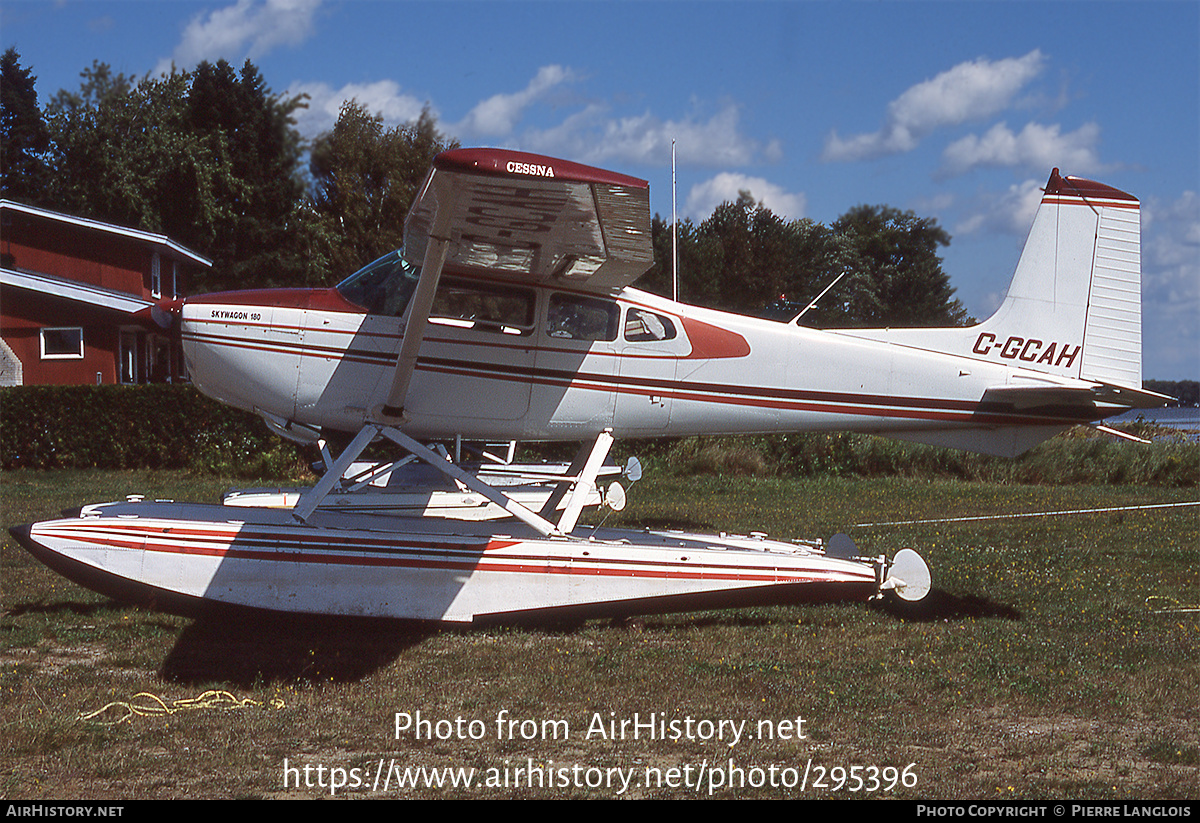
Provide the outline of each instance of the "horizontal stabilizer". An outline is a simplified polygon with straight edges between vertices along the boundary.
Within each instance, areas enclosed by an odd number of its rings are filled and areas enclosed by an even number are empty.
[[[1004,386],[986,389],[982,400],[986,404],[998,404],[1017,410],[1026,410],[1036,408],[1054,406],[1092,406],[1096,398],[1092,390],[1086,387],[1030,386]]]
[[[1093,428],[1097,431],[1119,438],[1143,444],[1150,444],[1152,441],[1141,438],[1128,433],[1107,426],[1099,425],[1094,425]]]
[[[1039,384],[1022,386],[997,386],[985,390],[981,404],[982,416],[1010,416],[1026,418],[1021,425],[992,424],[976,427],[886,432],[890,438],[1005,457],[1015,457],[1075,424],[1092,423],[1131,408],[1161,407],[1173,399],[1154,392],[1105,384],[1082,386]]]
[[[983,403],[999,403],[1017,410],[1025,410],[1043,407],[1091,407],[1107,413],[1108,407],[1131,408],[1154,408],[1163,406],[1172,401],[1170,397],[1146,390],[1129,388],[1106,384],[1100,384],[1093,387],[1057,386],[1044,385],[1028,386],[1005,386],[989,388],[984,392]]]
[[[1176,401],[1176,398],[1143,389],[1137,389],[1106,384],[1102,384],[1096,391],[1106,402],[1133,408],[1159,408]]]

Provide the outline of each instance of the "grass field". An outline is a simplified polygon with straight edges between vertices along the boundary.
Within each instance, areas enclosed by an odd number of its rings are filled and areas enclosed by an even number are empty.
[[[1196,507],[1129,510],[1065,516],[850,528],[856,524],[1160,504],[1197,499],[1195,488],[997,485],[950,481],[656,477],[653,472],[634,487],[618,523],[821,537],[846,529],[871,554],[917,547],[933,569],[935,590],[919,611],[862,604],[766,608],[563,626],[462,631],[426,626],[306,619],[192,620],[131,609],[77,587],[37,564],[6,535],[0,553],[3,613],[0,619],[0,795],[7,799],[378,797],[494,798],[877,797],[997,800],[1038,798],[1196,799],[1200,797],[1200,511]],[[57,515],[59,509],[138,494],[209,501],[233,481],[171,472],[13,472],[0,476],[4,526]],[[211,691],[224,692],[193,705],[176,705]],[[471,785],[434,785],[469,776]]]

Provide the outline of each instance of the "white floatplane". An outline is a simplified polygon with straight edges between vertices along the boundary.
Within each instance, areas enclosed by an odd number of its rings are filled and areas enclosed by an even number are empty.
[[[217,604],[275,611],[455,621],[561,613],[619,615],[798,600],[867,599],[888,591],[917,600],[930,589],[929,568],[911,549],[887,557],[861,557],[848,539],[809,543],[772,541],[764,537],[611,530],[578,525],[614,438],[846,429],[1012,457],[1073,424],[1096,422],[1126,409],[1160,405],[1166,398],[1141,389],[1139,203],[1134,197],[1103,184],[1052,173],[1005,302],[991,318],[971,328],[824,331],[684,305],[630,287],[653,264],[647,182],[574,163],[501,150],[465,149],[439,154],[405,222],[405,245],[332,288],[221,293],[160,304],[153,317],[181,334],[190,375],[200,390],[228,404],[259,413],[274,429],[299,440],[349,442],[336,457],[325,451],[326,473],[288,509],[135,501],[87,506],[77,516],[14,528],[19,541],[51,568],[98,591],[186,611]],[[511,516],[485,522],[338,511],[325,503],[369,444],[382,437]],[[540,508],[529,506],[422,444],[455,437],[585,442]]]

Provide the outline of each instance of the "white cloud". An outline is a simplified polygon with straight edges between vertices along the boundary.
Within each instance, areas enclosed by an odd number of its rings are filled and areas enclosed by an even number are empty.
[[[1153,352],[1153,360],[1147,358],[1144,367],[1146,377],[1164,379],[1195,378],[1200,367],[1200,277],[1200,199],[1195,191],[1186,191],[1173,202],[1164,203],[1154,200],[1142,203],[1142,233],[1143,309],[1144,351]]]
[[[1100,132],[1099,126],[1094,123],[1085,124],[1075,131],[1063,134],[1059,125],[1028,124],[1018,133],[1012,132],[1005,123],[998,123],[982,136],[970,135],[950,144],[943,153],[943,174],[958,175],[980,166],[1049,169],[1059,167],[1066,173],[1078,174],[1094,172],[1101,168],[1096,149]]]
[[[805,195],[790,193],[762,178],[726,172],[719,174],[705,182],[693,186],[688,195],[683,214],[696,220],[704,220],[723,202],[736,202],[742,191],[749,191],[752,197],[776,215],[789,221],[803,217],[807,206]]]
[[[888,105],[884,124],[879,131],[842,138],[834,131],[827,139],[823,156],[825,161],[854,161],[909,151],[915,148],[922,138],[939,128],[988,117],[1010,106],[1017,93],[1042,71],[1045,60],[1039,49],[1021,57],[991,61],[983,59],[959,64],[931,79],[910,87]]]
[[[368,84],[349,84],[335,89],[323,83],[295,83],[286,91],[289,96],[305,94],[309,97],[308,108],[299,110],[295,114],[298,129],[303,136],[310,139],[334,127],[343,104],[354,99],[372,114],[381,116],[388,127],[415,121],[426,107],[426,102],[410,94],[404,93],[396,81],[384,80]]]
[[[1030,179],[1009,187],[1004,193],[994,196],[961,221],[954,229],[953,235],[967,235],[983,231],[991,231],[1023,237],[1027,235],[1043,196],[1044,180]]]
[[[223,59],[240,62],[242,58],[259,59],[280,45],[297,45],[307,40],[314,30],[313,21],[321,0],[238,0],[234,5],[197,15],[186,26],[182,38],[169,59],[162,61],[155,69],[155,74],[169,72],[173,64],[181,69],[190,69],[201,61]]]
[[[738,106],[729,103],[710,116],[695,112],[680,120],[664,120],[650,113],[612,119],[607,106],[593,104],[567,118],[557,126],[547,129],[530,131],[521,136],[522,145],[532,151],[571,158],[590,164],[620,163],[625,164],[659,165],[669,162],[672,140],[675,141],[677,161],[680,165],[708,167],[739,166],[763,160],[770,162],[779,158],[782,152],[776,140],[764,146],[741,132]]]
[[[1164,205],[1155,200],[1142,204],[1142,230],[1154,238],[1148,255],[1155,264],[1163,266],[1183,265],[1192,269],[1200,286],[1200,199],[1195,191],[1186,191],[1175,201]]]
[[[1165,204],[1153,201],[1143,204],[1142,211],[1144,285],[1150,297],[1156,296],[1165,305],[1184,307],[1194,320],[1200,316],[1200,199],[1194,191],[1187,191],[1173,202]]]
[[[477,140],[595,165],[662,165],[669,162],[673,139],[680,166],[725,168],[779,161],[784,154],[779,140],[763,142],[748,137],[741,128],[739,107],[728,101],[715,110],[704,111],[699,103],[683,118],[668,121],[650,113],[614,117],[610,103],[592,102],[567,113],[555,124],[545,127],[522,126],[530,109],[579,76],[569,67],[554,65],[541,67],[531,81],[519,92],[495,94],[474,106],[460,122],[443,127],[443,132],[468,144]],[[310,98],[307,111],[296,112],[297,127],[309,139],[333,127],[344,101],[356,99],[390,126],[414,120],[429,103],[403,91],[397,82],[385,80],[369,84],[348,85],[335,89],[324,83],[292,83],[288,95],[307,94]],[[795,200],[787,208],[796,209]]]
[[[506,136],[510,134],[528,107],[543,97],[546,92],[574,78],[571,70],[558,65],[541,67],[532,81],[520,92],[509,94],[497,94],[478,104],[470,111],[465,119],[451,129],[460,135],[497,136]]]

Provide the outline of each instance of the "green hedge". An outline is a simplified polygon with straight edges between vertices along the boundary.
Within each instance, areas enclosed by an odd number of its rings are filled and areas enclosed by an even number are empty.
[[[781,477],[810,477],[814,476],[948,478],[985,482],[1051,485],[1074,484],[1128,484],[1189,488],[1200,486],[1200,444],[1189,442],[1170,431],[1151,431],[1145,426],[1133,426],[1139,436],[1156,438],[1150,445],[1118,440],[1105,435],[1092,435],[1087,427],[1078,427],[1042,443],[1016,459],[1001,458],[853,433],[817,433],[738,437],[696,437],[655,443],[625,444],[626,449],[676,474],[751,475]]]
[[[29,386],[0,388],[0,456],[3,468],[184,468],[217,471],[243,476],[276,476],[303,458],[299,448],[271,433],[257,416],[221,405],[188,385],[155,385],[137,386]]]
[[[271,433],[257,416],[218,404],[187,385],[0,387],[0,456],[3,468],[193,469],[247,478],[281,478],[305,473],[303,466],[315,456]],[[1084,436],[1081,428],[1050,440],[1014,461],[848,433],[670,439],[621,442],[617,456],[635,454],[665,470],[680,474],[739,474],[788,477],[825,475],[943,477],[1009,483],[1129,483],[1181,487],[1200,486],[1200,445],[1171,439],[1147,445]],[[545,444],[523,448],[522,459],[572,459],[575,444]],[[1147,427],[1135,427],[1140,436],[1154,436]]]

